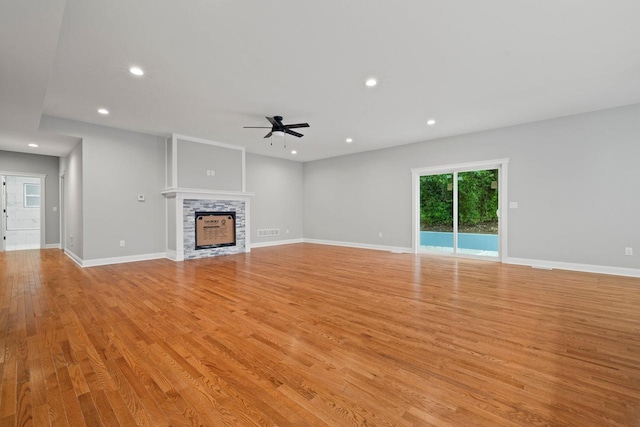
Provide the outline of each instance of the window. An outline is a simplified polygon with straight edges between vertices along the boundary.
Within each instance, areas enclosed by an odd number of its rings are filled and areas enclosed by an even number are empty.
[[[40,208],[40,184],[33,184],[26,183],[24,186],[24,208]]]

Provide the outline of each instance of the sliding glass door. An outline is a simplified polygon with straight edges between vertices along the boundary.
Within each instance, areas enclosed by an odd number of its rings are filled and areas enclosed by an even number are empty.
[[[454,253],[454,214],[453,191],[453,173],[447,174],[420,176],[420,244],[423,249],[433,251]]]
[[[500,254],[500,221],[499,217],[500,195],[500,167],[471,170],[462,167],[458,170],[454,169],[447,173],[419,174],[414,177],[418,186],[418,224],[419,230],[417,238],[418,243],[417,252],[429,252],[458,254],[466,256],[498,258]]]
[[[499,237],[498,202],[499,198],[498,187],[498,169],[484,170],[461,172],[457,173],[457,198],[458,202],[457,217],[458,225],[457,252],[463,254],[494,257],[498,256]]]

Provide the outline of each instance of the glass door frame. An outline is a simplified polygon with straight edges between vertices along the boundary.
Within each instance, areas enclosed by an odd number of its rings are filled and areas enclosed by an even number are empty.
[[[454,250],[452,254],[442,252],[442,255],[491,260],[498,260],[503,263],[507,258],[507,237],[508,187],[507,180],[509,159],[503,159],[457,164],[430,167],[416,168],[411,169],[412,179],[412,250],[414,254],[425,253],[420,251],[420,177],[428,175],[455,174],[469,171],[498,169],[498,175],[499,237],[498,246],[498,257],[481,257],[458,253]],[[458,215],[457,202],[454,202],[454,248],[457,248]],[[454,194],[457,194],[457,179],[453,179]]]

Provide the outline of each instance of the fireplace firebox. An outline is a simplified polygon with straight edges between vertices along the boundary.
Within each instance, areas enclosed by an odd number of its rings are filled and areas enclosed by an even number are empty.
[[[236,245],[236,212],[195,212],[195,250],[206,249]]]

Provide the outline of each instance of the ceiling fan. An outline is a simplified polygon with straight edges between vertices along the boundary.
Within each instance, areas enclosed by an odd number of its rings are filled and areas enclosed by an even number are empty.
[[[283,116],[265,117],[271,123],[272,127],[258,127],[246,126],[243,128],[269,128],[272,130],[263,138],[268,138],[272,136],[278,136],[283,137],[285,133],[298,137],[302,137],[304,135],[290,129],[297,128],[303,128],[310,127],[308,123],[287,124],[283,124],[282,119],[283,121]]]

